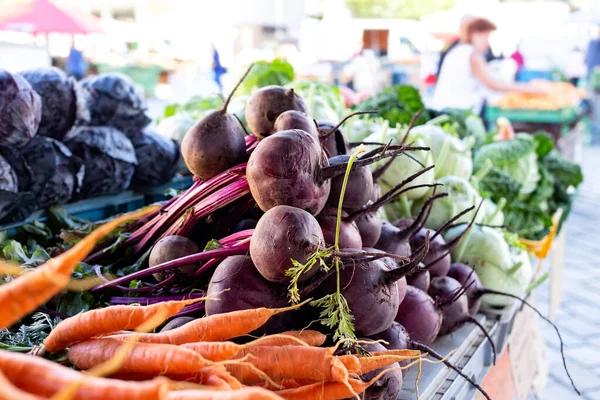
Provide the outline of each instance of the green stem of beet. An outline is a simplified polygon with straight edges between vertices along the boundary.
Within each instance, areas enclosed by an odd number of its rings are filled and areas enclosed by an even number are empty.
[[[341,190],[340,197],[338,205],[338,211],[337,215],[336,228],[335,241],[334,246],[336,251],[339,251],[339,238],[341,226],[342,213],[342,209],[344,197],[349,176],[351,172],[353,163],[359,154],[365,151],[364,145],[360,145],[357,149],[351,156],[348,162]],[[339,268],[339,259],[336,258],[334,262],[335,262],[337,279],[337,290],[338,294],[341,293],[340,275]]]

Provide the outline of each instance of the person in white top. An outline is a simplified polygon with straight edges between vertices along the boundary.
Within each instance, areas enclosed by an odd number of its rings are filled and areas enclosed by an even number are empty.
[[[433,107],[439,110],[447,108],[469,109],[475,113],[480,114],[482,110],[488,90],[499,92],[511,91],[537,93],[539,89],[528,84],[514,83],[509,83],[496,79],[488,68],[485,56],[489,48],[489,36],[497,27],[490,21],[483,18],[474,18],[468,23],[466,34],[461,43],[454,47],[446,56],[439,75],[434,96]]]

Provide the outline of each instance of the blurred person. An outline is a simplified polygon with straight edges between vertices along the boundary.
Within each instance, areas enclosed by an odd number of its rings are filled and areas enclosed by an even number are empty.
[[[212,64],[213,78],[219,88],[219,92],[222,94],[223,87],[222,86],[222,76],[228,71],[221,63],[219,54],[215,46],[213,44],[213,60]]]
[[[581,78],[585,77],[587,73],[587,69],[586,64],[585,55],[583,51],[580,47],[576,46],[568,54],[566,63],[565,74],[569,80],[571,84],[577,87]]]
[[[475,113],[483,115],[486,96],[488,91],[503,92],[509,91],[524,92],[539,92],[539,90],[530,84],[508,83],[498,79],[493,75],[489,67],[485,56],[489,49],[489,36],[497,27],[489,20],[482,18],[476,18],[469,23],[465,37],[465,43],[461,43],[449,52],[440,72],[434,96],[434,108],[439,109],[450,108],[469,109]]]
[[[357,56],[353,57],[349,63],[345,66],[344,73],[349,79],[350,83],[348,85],[351,89],[360,94],[373,93],[380,89],[380,77],[383,72],[383,65],[373,49],[367,49],[362,50]]]
[[[87,64],[82,51],[76,48],[74,40],[72,42],[66,65],[67,74],[74,77],[78,81],[82,79],[85,75],[87,68]]]
[[[593,81],[592,76],[600,75],[600,29],[597,37],[589,42],[585,60],[586,62],[588,82]],[[597,88],[591,88],[590,92],[591,102],[591,112],[592,116],[591,121],[591,141],[594,145],[600,143],[600,93]]]
[[[517,68],[515,76],[519,74],[523,69],[525,64],[524,57],[520,50],[520,46],[518,43],[517,45],[514,52],[510,55],[510,59],[512,59],[516,64]]]

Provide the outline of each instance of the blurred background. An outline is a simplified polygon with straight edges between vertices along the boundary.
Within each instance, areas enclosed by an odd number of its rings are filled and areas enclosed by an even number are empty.
[[[420,88],[426,102],[435,82],[440,51],[458,37],[461,17],[468,14],[490,18],[498,27],[490,39],[494,65],[499,74],[511,75],[516,65],[511,57],[518,48],[524,61],[517,80],[525,81],[536,78],[568,79],[574,70],[584,68],[584,57],[590,39],[598,36],[599,10],[593,8],[595,0],[551,1],[446,0],[223,0],[216,2],[167,0],[0,0],[0,62],[5,69],[16,71],[47,65],[55,65],[68,70],[69,53],[76,57],[80,54],[85,62],[70,73],[85,75],[110,71],[119,71],[131,76],[150,100],[151,108],[162,109],[162,102],[185,102],[193,96],[207,96],[220,91],[219,82],[227,88],[251,61],[283,59],[293,67],[296,78],[311,77],[332,84],[336,83],[350,86],[365,96],[391,84],[406,83]]]

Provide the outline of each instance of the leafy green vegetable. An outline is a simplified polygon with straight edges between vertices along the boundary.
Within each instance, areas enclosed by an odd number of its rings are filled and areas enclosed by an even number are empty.
[[[449,133],[461,139],[472,137],[475,141],[475,147],[478,147],[484,143],[487,135],[484,123],[479,116],[473,113],[469,110],[455,109],[445,109],[441,111],[429,111],[433,118],[426,123],[439,126]]]
[[[561,185],[567,187],[571,186],[576,187],[583,182],[583,175],[580,166],[561,155],[555,150],[550,152],[543,158],[542,163],[547,169],[549,173],[553,176],[556,182]]]
[[[345,102],[338,88],[318,81],[310,80],[304,80],[306,81],[294,82],[286,86],[293,88],[295,92],[303,98],[309,109],[311,117],[318,121],[326,121],[336,123],[344,117],[347,112],[345,106]]]
[[[291,64],[285,61],[276,59],[271,62],[261,61],[256,62],[251,70],[238,89],[236,94],[245,95],[249,95],[255,90],[259,88],[271,85],[275,85],[284,86],[294,80],[294,70]]]
[[[218,240],[214,239],[211,239],[205,246],[203,251],[207,251],[214,250],[218,249],[222,247]]]
[[[379,111],[379,115],[389,122],[390,126],[409,124],[412,118],[418,111],[423,110],[423,112],[416,122],[416,125],[422,125],[429,119],[429,115],[423,103],[419,92],[416,88],[406,85],[395,85],[387,88],[358,104],[357,109],[362,111],[373,110]]]
[[[87,311],[93,308],[95,304],[95,300],[94,296],[90,293],[86,291],[82,292],[73,292],[69,291],[62,295],[60,298],[58,306],[57,311],[68,316],[72,316],[84,311]]]
[[[0,348],[6,348],[12,351],[21,351],[18,349],[7,348],[7,346],[23,347],[23,351],[29,351],[32,347],[41,345],[50,332],[61,320],[60,318],[56,317],[52,318],[47,313],[37,312],[32,315],[33,322],[29,325],[22,324],[17,331],[10,331],[6,329],[0,331],[0,342],[5,346],[0,346]]]

